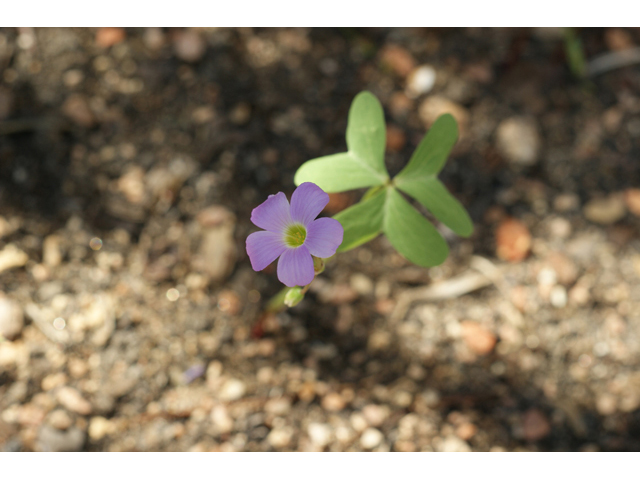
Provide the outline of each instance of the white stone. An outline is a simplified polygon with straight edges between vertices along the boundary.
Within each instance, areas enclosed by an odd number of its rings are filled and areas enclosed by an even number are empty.
[[[537,127],[534,120],[526,117],[511,117],[501,122],[497,129],[497,147],[501,154],[509,161],[515,164],[526,165],[531,165],[536,163],[538,159],[541,143]]]
[[[556,308],[563,308],[567,303],[567,292],[565,288],[561,285],[556,285],[551,289],[550,296],[550,303]]]
[[[312,443],[316,446],[322,448],[326,446],[331,442],[332,438],[332,431],[328,424],[324,424],[316,423],[311,423],[308,428],[307,431]]]
[[[359,273],[356,273],[351,276],[350,281],[350,286],[357,292],[361,295],[365,296],[371,294],[374,289],[374,283],[370,278],[363,274]]]
[[[415,98],[431,91],[435,84],[436,80],[436,71],[431,65],[421,65],[413,70],[409,76],[407,82],[406,93],[409,98]]]
[[[106,436],[111,434],[115,432],[115,426],[112,421],[100,416],[92,418],[89,425],[88,431],[89,437],[93,440],[100,440]]]
[[[472,450],[467,443],[463,440],[453,435],[450,435],[440,442],[439,447],[436,451],[443,452],[469,452]]]
[[[233,401],[237,400],[241,398],[245,395],[246,391],[246,385],[240,380],[232,378],[226,381],[222,386],[219,396],[220,399],[224,401]]]
[[[366,406],[362,409],[362,413],[370,426],[377,427],[381,425],[388,417],[390,413],[389,407],[385,405],[382,406],[380,405],[371,404]]]
[[[291,440],[292,434],[290,430],[285,428],[280,429],[276,428],[271,431],[267,437],[269,444],[275,448],[283,448],[288,446]]]
[[[234,421],[230,416],[225,406],[221,405],[218,405],[212,408],[211,415],[211,419],[217,430],[221,433],[228,433],[232,431],[234,426]]]
[[[380,445],[384,438],[383,434],[377,429],[373,428],[367,428],[362,434],[360,438],[360,443],[363,448],[368,449],[372,449]]]
[[[13,244],[8,244],[0,253],[0,272],[14,268],[23,266],[27,263],[28,259],[28,255]]]

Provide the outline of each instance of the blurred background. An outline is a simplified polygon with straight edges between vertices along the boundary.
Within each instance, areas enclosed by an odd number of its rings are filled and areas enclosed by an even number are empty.
[[[0,33],[0,449],[6,451],[505,451],[603,451],[640,449],[640,163],[640,29],[121,29],[4,29]],[[383,237],[335,258],[299,306],[281,313],[265,313],[266,302],[281,289],[272,266],[258,274],[251,269],[244,247],[252,209],[278,190],[291,195],[295,170],[307,159],[343,151],[348,109],[354,96],[363,89],[373,92],[383,104],[387,122],[387,165],[392,175],[401,169],[431,124],[443,112],[454,114],[462,135],[440,177],[471,214],[476,232],[465,240],[440,227],[452,250],[442,266],[424,270],[405,261]],[[333,215],[359,199],[358,191],[332,195],[324,215]]]

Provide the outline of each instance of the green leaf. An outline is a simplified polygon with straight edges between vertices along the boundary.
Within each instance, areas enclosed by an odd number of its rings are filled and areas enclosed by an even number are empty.
[[[311,182],[316,184],[326,192],[338,192],[372,186],[383,185],[385,180],[369,169],[363,168],[361,164],[354,156],[351,152],[345,152],[318,158],[305,162],[297,171],[294,178],[294,183],[298,186],[302,183],[307,182]]]
[[[396,187],[416,199],[430,211],[439,220],[459,235],[466,237],[472,234],[473,225],[468,214],[462,205],[453,197],[436,177],[442,168],[458,136],[458,128],[455,119],[449,113],[439,117],[425,136],[415,151],[406,167],[394,178],[393,182]]]
[[[337,250],[337,252],[343,252],[354,248],[373,239],[382,231],[383,217],[383,209],[386,197],[385,192],[385,188],[366,200],[363,200],[339,213],[332,217],[341,223],[344,229],[344,233],[343,242]]]
[[[398,186],[404,179],[415,180],[419,178],[423,179],[437,175],[443,167],[447,157],[456,142],[458,135],[458,130],[457,123],[451,114],[444,114],[439,117],[417,147],[409,162],[398,175],[393,180]]]
[[[396,189],[389,187],[387,191],[384,212],[383,230],[391,243],[398,252],[413,263],[425,267],[430,267],[442,264],[447,257],[449,250],[445,241],[432,224],[409,204]]]
[[[467,212],[457,199],[450,194],[442,183],[437,178],[433,177],[425,180],[419,179],[413,180],[407,179],[399,184],[398,188],[417,200],[425,207],[440,221],[460,236],[467,237],[471,235],[473,231],[473,224]]]
[[[385,165],[384,160],[386,137],[386,130],[383,109],[377,98],[369,92],[363,91],[355,97],[350,108],[346,136],[348,150],[364,165],[371,169],[383,178],[389,178]]]
[[[298,170],[294,178],[294,182],[297,186],[304,182],[313,182],[327,192],[337,192],[359,188],[383,185],[389,180],[384,161],[386,134],[384,116],[382,107],[374,95],[369,92],[361,92],[355,98],[350,107],[346,137],[348,152],[325,156],[305,162]]]

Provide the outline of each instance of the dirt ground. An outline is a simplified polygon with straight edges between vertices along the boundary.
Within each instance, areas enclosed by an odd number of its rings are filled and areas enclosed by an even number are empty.
[[[0,451],[640,451],[640,251],[640,67],[637,63],[580,79],[571,73],[559,29],[0,29],[0,315]],[[333,259],[300,306],[278,314],[265,314],[266,302],[281,289],[273,267],[254,273],[244,249],[252,209],[278,190],[291,195],[295,170],[308,159],[345,150],[344,135],[350,101],[361,90],[371,90],[383,104],[387,120],[387,164],[392,175],[400,170],[436,116],[450,111],[460,123],[461,137],[440,177],[471,214],[476,232],[465,240],[440,227],[452,250],[444,265],[426,270],[403,260],[383,237]],[[640,29],[578,29],[587,61],[637,48]],[[360,198],[355,192],[332,195],[326,214],[333,214]]]

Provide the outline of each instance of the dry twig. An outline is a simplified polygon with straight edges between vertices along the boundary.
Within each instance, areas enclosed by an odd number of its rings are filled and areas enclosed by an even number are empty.
[[[478,271],[478,273],[469,271],[459,276],[446,281],[408,290],[399,295],[397,303],[390,316],[391,325],[397,324],[406,314],[413,303],[421,301],[430,302],[456,298],[492,284],[496,286],[507,300],[509,296],[509,291],[501,271],[490,260],[477,256],[471,258],[470,267]],[[523,322],[522,315],[511,302],[507,301],[501,313],[511,322],[520,326]]]
[[[595,58],[588,63],[587,70],[587,74],[590,78],[616,69],[640,63],[640,47],[636,47],[620,51],[615,51],[603,54]]]

